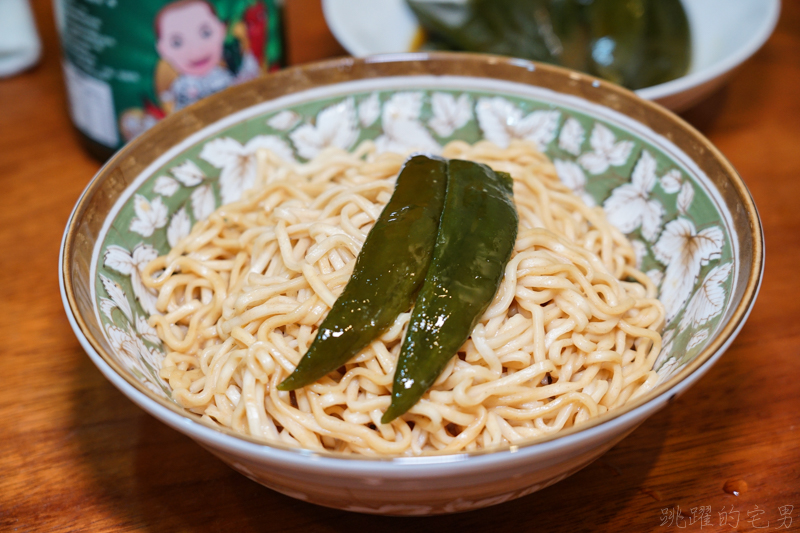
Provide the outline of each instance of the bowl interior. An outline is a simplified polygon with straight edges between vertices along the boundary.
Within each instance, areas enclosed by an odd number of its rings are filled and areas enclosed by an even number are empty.
[[[660,384],[636,404],[651,400],[688,376],[727,342],[753,303],[761,269],[760,225],[747,191],[731,167],[701,136],[670,114],[614,86],[556,68],[500,58],[443,54],[340,61],[280,73],[224,92],[162,122],[126,148],[103,168],[79,201],[65,236],[63,267],[67,299],[80,331],[103,359],[144,395],[173,406],[169,388],[157,375],[165,351],[146,319],[155,309],[155,295],[141,284],[140,269],[190,230],[194,222],[207,216],[221,203],[236,200],[254,179],[256,150],[265,146],[287,160],[305,161],[330,145],[350,151],[363,141],[373,141],[379,150],[438,152],[447,142],[488,140],[503,147],[516,138],[535,142],[554,162],[561,180],[589,203],[605,210],[611,221],[632,239],[642,268],[659,283],[668,316],[662,352],[656,363]],[[614,417],[633,407],[626,406],[608,415]]]
[[[118,362],[152,390],[168,397],[171,391],[157,375],[164,349],[145,319],[155,311],[155,294],[143,286],[137,271],[148,261],[168,251],[172,243],[188,233],[193,223],[208,216],[219,204],[236,200],[254,179],[256,149],[266,146],[287,160],[305,160],[329,145],[350,150],[366,139],[375,142],[379,150],[438,152],[448,141],[461,140],[473,143],[484,138],[504,147],[515,136],[535,141],[555,162],[561,180],[592,205],[604,206],[612,221],[634,241],[642,269],[659,281],[670,322],[664,333],[667,345],[656,367],[665,378],[697,356],[715,333],[730,297],[734,271],[733,254],[734,230],[727,221],[731,220],[705,177],[662,144],[666,141],[635,131],[634,124],[601,110],[566,101],[551,91],[529,88],[522,95],[509,86],[483,87],[471,80],[385,80],[330,88],[332,95],[297,95],[297,103],[278,106],[270,103],[247,110],[229,124],[210,125],[200,138],[181,143],[138,178],[116,205],[98,244],[92,275],[96,316]]]

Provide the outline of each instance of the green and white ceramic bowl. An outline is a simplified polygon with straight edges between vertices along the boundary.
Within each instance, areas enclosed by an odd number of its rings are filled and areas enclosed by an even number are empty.
[[[620,88],[577,73],[524,61],[487,56],[451,54],[414,54],[338,60],[288,70],[224,91],[164,120],[123,149],[101,169],[78,201],[66,228],[59,265],[63,300],[72,326],[91,359],[113,384],[150,414],[191,437],[246,476],[289,496],[332,507],[381,514],[435,514],[481,508],[531,493],[564,478],[594,460],[703,375],[733,341],[755,301],[763,269],[763,237],[758,213],[744,183],[724,157],[700,134],[671,113]],[[612,222],[633,239],[642,269],[658,281],[668,316],[664,349],[655,365],[661,380],[653,392],[559,435],[496,451],[415,458],[365,459],[265,444],[210,426],[172,401],[168,386],[157,376],[164,349],[146,319],[154,310],[155,296],[142,285],[139,270],[222,203],[234,200],[253,182],[256,148],[267,147],[288,159],[306,160],[330,145],[349,150],[369,138],[382,150],[435,152],[449,141],[489,139],[502,147],[515,137],[535,141],[554,161],[561,180],[587,201],[603,207]]]

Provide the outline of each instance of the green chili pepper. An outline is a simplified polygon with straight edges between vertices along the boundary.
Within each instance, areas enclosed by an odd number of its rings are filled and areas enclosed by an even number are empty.
[[[347,362],[390,326],[399,314],[410,309],[430,264],[445,195],[447,162],[416,155],[407,161],[398,177],[393,195],[368,235],[356,262],[352,276],[345,288],[322,323],[315,339],[293,373],[277,386],[280,391],[293,390],[313,382]]]
[[[465,341],[495,296],[515,243],[518,227],[518,216],[513,202],[512,181],[508,174],[494,172],[485,165],[452,159],[448,164],[446,197],[431,264],[413,310],[401,351],[394,379],[391,404],[380,421],[387,424],[411,408],[432,384]]]
[[[691,57],[691,38],[687,15],[680,0],[465,0],[456,2],[441,0],[406,0],[434,48],[460,50],[506,55],[551,63],[583,71],[635,89],[656,85],[684,75],[688,70]]]
[[[658,84],[681,76],[688,71],[690,60],[690,34],[687,16],[680,0],[628,0],[624,3],[617,0],[595,0],[586,7],[586,15],[589,22],[591,57],[587,71],[632,89],[638,89]]]
[[[464,2],[430,1],[426,0],[406,0],[409,6],[434,43],[440,42],[443,48],[490,53],[528,58],[533,57],[544,61],[555,62],[553,43],[546,23],[542,24],[542,17],[547,18],[548,0],[471,0]]]

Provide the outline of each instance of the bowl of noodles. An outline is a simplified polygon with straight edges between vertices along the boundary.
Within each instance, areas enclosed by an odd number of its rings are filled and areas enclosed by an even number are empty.
[[[116,154],[87,187],[67,223],[60,259],[62,294],[70,323],[91,359],[115,386],[153,416],[189,436],[247,477],[282,493],[317,504],[367,513],[424,515],[476,509],[520,497],[557,482],[596,459],[708,370],[735,338],[756,299],[763,266],[763,233],[754,203],[737,172],[704,137],[671,113],[618,87],[565,69],[493,56],[435,53],[338,60],[294,68],[224,91],[162,121]],[[396,370],[423,297],[400,308],[343,363],[293,391],[280,388],[314,344],[324,321],[364,262],[410,255],[401,248],[359,261],[361,252],[390,201],[412,154],[426,154],[438,160],[471,162],[507,178],[516,215],[512,234],[475,231],[498,222],[492,212],[459,212],[458,237],[444,235],[447,199],[435,246],[459,241],[462,255],[507,239],[510,252],[496,267],[499,281],[470,323],[466,342],[459,338],[416,401],[391,421],[382,417],[392,402]],[[425,282],[441,257],[436,248]],[[384,242],[390,251],[405,235]],[[394,290],[379,286],[378,299]],[[344,329],[364,329],[355,321]]]

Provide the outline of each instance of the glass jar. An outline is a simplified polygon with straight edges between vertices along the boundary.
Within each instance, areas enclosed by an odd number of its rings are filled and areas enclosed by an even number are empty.
[[[274,0],[54,0],[63,53],[63,67],[71,118],[86,148],[96,157],[105,160],[125,143],[149,128],[162,118],[224,88],[244,82],[280,66],[283,57],[280,14]]]

